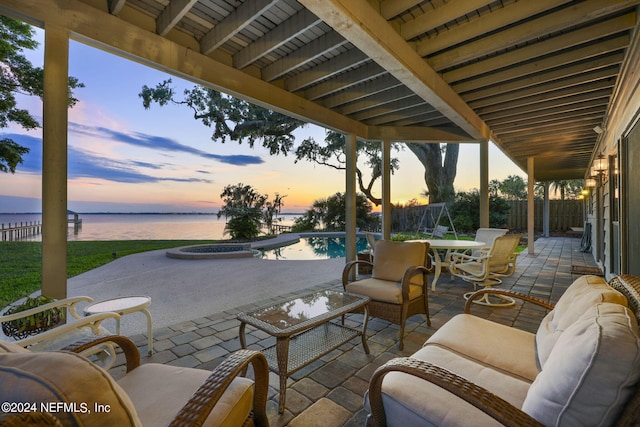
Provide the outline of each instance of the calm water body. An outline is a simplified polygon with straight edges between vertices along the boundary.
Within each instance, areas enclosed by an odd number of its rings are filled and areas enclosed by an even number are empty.
[[[224,234],[225,221],[224,217],[218,219],[217,215],[191,214],[81,214],[82,225],[78,230],[74,230],[73,223],[68,225],[68,240],[176,240],[180,239],[195,240],[204,240],[225,239],[229,237]],[[40,214],[0,214],[0,224],[4,224],[5,228],[16,223],[41,222],[42,218]],[[283,215],[280,224],[285,225],[292,225],[297,215]],[[29,240],[40,241],[42,236],[37,236]]]

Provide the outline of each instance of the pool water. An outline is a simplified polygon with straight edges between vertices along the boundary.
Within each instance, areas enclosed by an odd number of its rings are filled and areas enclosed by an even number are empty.
[[[262,251],[261,259],[284,260],[314,260],[336,258],[345,258],[345,237],[324,237],[301,237],[299,242],[278,248]],[[356,241],[356,251],[360,252],[368,250],[367,242],[365,238],[358,238]]]

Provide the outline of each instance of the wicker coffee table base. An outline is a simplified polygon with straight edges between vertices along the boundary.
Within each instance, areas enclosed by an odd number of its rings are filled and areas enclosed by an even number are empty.
[[[279,413],[283,413],[285,408],[287,380],[289,376],[335,349],[360,335],[363,348],[366,354],[370,354],[366,338],[366,332],[368,321],[367,299],[363,299],[359,308],[364,311],[364,320],[361,330],[348,327],[334,320],[351,311],[339,310],[323,315],[316,324],[302,331],[298,330],[293,333],[279,333],[269,328],[259,328],[276,337],[276,344],[262,350],[268,361],[270,369],[279,376]],[[251,324],[250,315],[243,314],[238,317],[241,322],[239,332],[241,348],[246,349],[245,331],[247,322]]]

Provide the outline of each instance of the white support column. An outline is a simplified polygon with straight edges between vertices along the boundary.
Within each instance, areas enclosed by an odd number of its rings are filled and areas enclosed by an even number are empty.
[[[42,211],[43,215],[42,254],[42,294],[58,299],[66,298],[67,294],[67,141],[68,111],[67,105],[68,93],[68,72],[69,34],[64,28],[45,26],[43,123]]]
[[[345,243],[346,247],[346,263],[356,259],[356,169],[356,164],[357,160],[356,149],[356,135],[352,133],[347,135],[345,139],[346,143],[345,151],[346,157],[346,172],[345,215],[346,239]]]
[[[390,189],[391,185],[391,140],[384,140],[382,143],[382,217],[382,238],[388,240],[391,238],[391,226],[392,222],[391,203],[391,193]]]
[[[534,188],[534,158],[530,156],[527,160],[528,186],[527,207],[528,240],[528,253],[533,256],[535,252],[534,244],[535,236],[535,219]]]
[[[485,140],[480,142],[480,203],[479,207],[480,211],[480,227],[489,227],[489,181],[488,166],[489,158],[488,153],[489,141]]]
[[[543,184],[544,195],[543,202],[543,237],[550,237],[550,215],[549,188],[550,184],[547,180]]]

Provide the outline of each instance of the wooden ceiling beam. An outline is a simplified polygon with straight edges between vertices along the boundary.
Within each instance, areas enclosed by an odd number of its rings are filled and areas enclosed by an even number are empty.
[[[370,61],[369,57],[355,48],[348,51],[329,60],[309,70],[305,71],[285,80],[285,85],[286,89],[293,92],[304,89],[321,81],[326,80],[351,68],[359,67],[363,64]]]
[[[553,69],[519,79],[495,85],[482,89],[462,94],[463,99],[469,103],[502,95],[508,96],[521,90],[539,85],[543,85],[547,83],[573,76],[578,76],[582,74],[604,69],[618,69],[624,57],[623,52],[616,52],[616,53],[580,62],[560,68]]]
[[[495,33],[467,43],[456,48],[428,58],[428,63],[437,71],[457,66],[474,61],[478,59],[540,38],[557,32],[605,17],[634,5],[638,0],[611,0],[604,2],[600,0],[588,0],[564,9],[529,20]],[[617,19],[609,20],[611,25],[620,25],[617,29],[608,30],[609,34],[619,32],[626,28],[633,28],[635,21],[634,17],[627,17],[633,21],[626,26],[622,23],[617,23]],[[596,31],[594,28],[602,24],[595,24],[567,34]],[[596,36],[595,33],[590,40],[594,40],[605,35]],[[586,41],[585,35],[579,35],[581,41]],[[518,49],[514,52],[518,52],[523,49]],[[560,39],[555,37],[551,40]]]
[[[316,60],[329,52],[349,43],[336,32],[331,31],[316,39],[301,48],[296,50],[290,54],[268,65],[261,70],[262,79],[269,82],[277,79],[286,74],[306,65],[307,64]]]
[[[416,51],[420,56],[425,57],[434,53],[451,47],[512,24],[569,2],[571,0],[535,0],[537,1],[516,2],[509,4],[482,17],[482,25],[478,24],[478,18],[463,23],[453,27],[447,31],[442,32],[432,37],[417,42],[416,47]]]
[[[388,140],[402,142],[425,143],[439,143],[444,141],[452,143],[461,143],[478,142],[469,138],[468,135],[461,134],[459,130],[448,128],[442,128],[415,126],[416,127],[408,126],[397,127],[391,126],[374,126],[369,127],[368,140]]]
[[[400,25],[400,34],[405,40],[409,40],[454,20],[494,2],[493,0],[451,0],[430,11]]]
[[[440,113],[427,104],[424,103],[419,105],[415,105],[410,108],[402,110],[402,114],[397,111],[388,111],[387,114],[377,116],[377,117],[365,122],[370,126],[375,126],[388,125],[403,120],[408,122],[412,117],[417,118],[412,122],[416,123],[434,116],[442,117],[441,113]]]
[[[606,108],[608,104],[606,97],[590,100],[578,100],[576,103],[568,105],[563,105],[533,112],[525,116],[518,115],[502,117],[486,120],[493,126],[499,126],[509,124],[516,124],[525,120],[542,120],[546,118],[553,117],[563,113],[576,112],[583,110],[588,110],[594,108]]]
[[[172,0],[165,8],[156,20],[156,31],[159,35],[164,36],[177,25],[180,21],[191,9],[198,0]]]
[[[509,104],[518,100],[525,100],[526,102],[537,99],[534,97],[544,97],[548,100],[547,96],[553,97],[562,96],[563,91],[578,90],[586,86],[591,87],[590,84],[606,84],[599,82],[606,81],[610,81],[609,86],[613,86],[618,72],[619,66],[613,66],[574,76],[564,79],[557,80],[547,83],[529,87],[519,90],[514,90],[509,93],[485,98],[468,104],[477,111],[480,108],[488,108],[492,106],[500,107],[498,106]]]
[[[521,129],[535,129],[540,126],[544,126],[548,124],[567,122],[571,122],[575,120],[600,118],[601,119],[607,108],[599,105],[598,107],[589,108],[584,110],[573,111],[568,111],[548,116],[549,117],[538,117],[500,125],[492,124],[491,126],[494,132],[501,135],[513,131],[517,131]]]
[[[200,52],[206,55],[217,49],[241,31],[258,17],[272,7],[272,6],[280,0],[248,0],[244,2],[221,22],[214,26],[215,27],[201,38],[200,43]]]
[[[364,99],[370,96],[396,88],[404,87],[399,81],[389,74],[386,74],[357,87],[354,87],[347,91],[337,93],[324,98],[320,101],[322,105],[328,108],[334,108]]]
[[[7,9],[13,13],[31,17],[48,25],[56,25],[69,31],[73,38],[89,45],[132,60],[244,100],[304,121],[342,132],[352,132],[361,137],[367,135],[367,126],[329,109],[238,70],[201,53],[189,46],[183,46],[167,38],[159,36],[152,30],[146,29],[109,14],[106,9],[102,10],[78,0],[53,1],[49,0],[2,0],[0,10]]]
[[[126,0],[108,0],[108,7],[109,13],[115,16],[117,16],[120,12],[124,6],[126,2]]]
[[[588,46],[597,44],[606,49],[597,53],[602,54],[608,51],[607,45],[616,45],[605,38],[629,30],[635,26],[635,13],[630,13],[584,28],[567,33],[533,44],[464,66],[444,73],[445,81],[454,82],[478,76],[478,70],[482,70],[483,74],[530,61],[536,58],[558,52],[572,58],[572,63],[582,59],[569,50],[590,43]],[[624,46],[628,45],[628,33],[626,33],[627,41]]]
[[[310,100],[315,100],[349,88],[361,84],[365,82],[387,74],[387,71],[376,63],[370,62],[360,67],[341,74],[310,88],[304,92],[304,97]]]
[[[588,132],[590,135],[593,131],[593,127],[601,123],[601,117],[593,117],[589,118],[583,118],[575,120],[576,121],[567,120],[562,123],[557,123],[542,125],[535,128],[523,128],[507,132],[500,132],[499,134],[503,142],[507,141],[511,138],[520,138],[524,139],[530,137],[536,136],[553,135],[575,131],[575,132],[580,131]]]
[[[360,121],[368,122],[374,118],[383,116],[389,114],[395,114],[415,108],[413,107],[424,108],[428,111],[436,111],[420,98],[414,95],[413,95],[404,99],[395,100],[378,106],[374,108],[371,108],[349,115],[353,119]]]
[[[415,51],[371,5],[367,0],[299,0],[300,3],[339,33],[423,99],[440,111],[445,116],[475,139],[488,139],[491,133],[488,127],[480,118],[451,88]]]
[[[599,100],[607,101],[611,94],[611,89],[601,89],[590,92],[586,92],[573,95],[562,98],[530,105],[524,105],[508,109],[503,109],[482,115],[487,120],[492,120],[515,116],[521,117],[525,115],[529,117],[532,114],[543,112],[549,109],[557,109],[564,106],[565,110],[572,109],[574,104],[587,102],[593,100]]]
[[[384,90],[368,96],[358,101],[349,103],[349,104],[337,110],[346,115],[353,114],[384,105],[391,102],[408,98],[415,95],[414,93],[405,87],[401,86],[400,87]]]
[[[504,70],[500,70],[485,74],[483,74],[476,78],[471,76],[463,77],[471,79],[458,83],[453,83],[452,86],[457,92],[463,93],[477,89],[482,89],[489,86],[511,81],[518,80],[554,68],[567,66],[574,63],[578,60],[585,60],[591,58],[609,54],[615,52],[620,52],[628,46],[629,40],[629,35],[626,34],[598,43],[593,43],[585,46],[579,47],[567,52],[538,59],[534,62],[529,62],[514,66]],[[483,69],[481,63],[476,68],[474,76],[478,76],[478,69]],[[447,79],[447,72],[443,77]],[[468,71],[472,71],[470,67]]]
[[[258,39],[252,42],[233,56],[234,67],[241,70],[246,67],[305,32],[314,26],[319,25],[322,21],[312,13],[305,9],[303,9],[286,20]]]
[[[526,107],[532,110],[536,108],[540,104],[550,105],[556,101],[562,102],[566,98],[577,95],[590,93],[606,89],[612,89],[615,84],[615,79],[603,79],[592,82],[558,89],[549,92],[545,92],[522,98],[517,97],[510,101],[490,105],[475,109],[481,116],[506,110],[511,110],[522,107]]]
[[[381,15],[387,20],[388,20],[412,8],[421,3],[424,0],[381,0],[379,3],[379,10]]]

